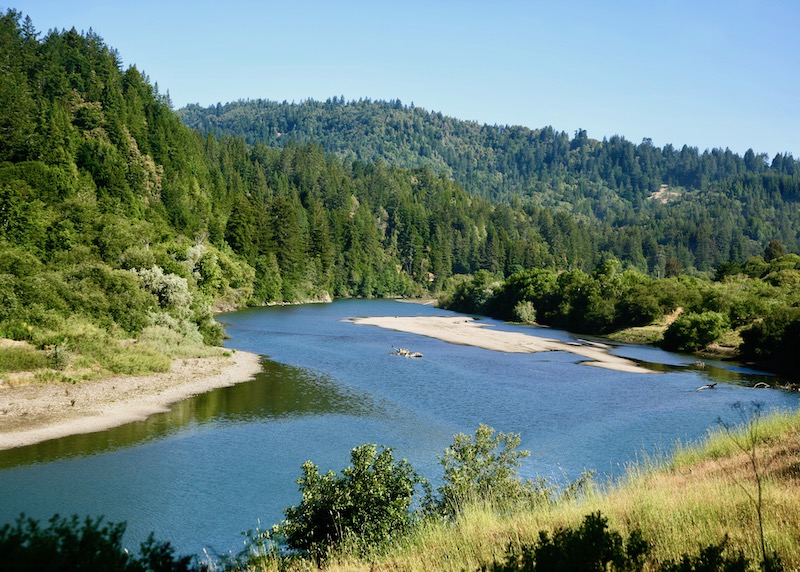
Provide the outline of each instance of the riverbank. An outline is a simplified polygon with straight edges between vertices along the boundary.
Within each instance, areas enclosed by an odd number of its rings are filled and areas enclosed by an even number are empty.
[[[668,561],[679,562],[686,554],[696,558],[701,547],[725,545],[723,555],[734,558],[739,552],[753,563],[761,562],[761,529],[768,552],[776,551],[786,570],[800,570],[800,494],[797,460],[800,449],[800,414],[785,412],[757,418],[740,430],[711,432],[705,440],[676,448],[673,460],[648,458],[629,466],[625,476],[613,483],[591,485],[583,494],[536,506],[497,511],[490,505],[478,504],[466,507],[454,520],[436,519],[420,521],[405,539],[387,548],[383,547],[364,557],[355,549],[336,554],[324,565],[328,572],[481,570],[503,561],[511,548],[518,554],[540,541],[540,530],[551,538],[560,530],[576,530],[588,514],[600,512],[608,521],[608,528],[627,539],[636,529],[651,546],[645,569],[654,570]],[[284,561],[267,552],[245,568],[248,572],[309,570],[315,566],[310,560]],[[749,453],[757,454],[758,464],[754,471]],[[758,502],[759,483],[763,497]]]
[[[0,387],[0,450],[16,448],[70,435],[96,432],[142,420],[154,414],[167,411],[172,404],[200,393],[250,380],[261,370],[260,355],[238,351],[212,357],[173,360],[170,372],[138,376],[122,376],[72,384],[60,383],[32,383],[16,387]]]
[[[524,333],[496,330],[470,317],[458,316],[424,316],[412,317],[382,316],[374,317],[353,318],[351,322],[361,325],[370,325],[435,338],[449,343],[472,346],[495,351],[518,353],[534,353],[552,351],[564,351],[586,359],[581,364],[629,373],[655,373],[631,360],[613,355],[609,352],[610,346],[594,342],[566,342]]]

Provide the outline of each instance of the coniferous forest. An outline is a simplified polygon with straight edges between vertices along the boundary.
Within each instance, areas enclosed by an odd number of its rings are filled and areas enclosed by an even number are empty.
[[[800,163],[787,153],[771,157],[748,150],[743,158],[727,149],[700,150],[685,145],[656,147],[648,139],[637,145],[618,135],[598,142],[581,129],[571,137],[550,127],[490,126],[447,117],[396,101],[387,102],[364,100],[346,102],[341,97],[322,102],[281,103],[261,100],[236,102],[204,108],[194,104],[178,111],[185,123],[206,133],[241,136],[250,144],[261,142],[277,147],[292,142],[313,142],[346,161],[383,161],[408,168],[426,167],[459,183],[468,193],[522,210],[544,207],[551,211],[567,213],[590,226],[594,244],[641,270],[664,276],[668,261],[683,270],[710,270],[723,263],[742,260],[762,252],[769,240],[777,239],[793,252],[798,252],[798,224],[800,220]],[[577,253],[583,263],[594,263],[592,249]]]
[[[495,127],[460,121],[395,102],[242,102],[202,109],[194,105],[174,113],[169,98],[132,65],[123,71],[118,54],[95,33],[67,30],[38,33],[30,20],[11,10],[2,17],[3,66],[0,108],[0,328],[4,337],[29,339],[41,347],[58,348],[79,323],[104,337],[171,336],[216,344],[223,333],[212,317],[213,309],[339,297],[418,296],[450,291],[449,299],[463,299],[463,276],[483,272],[497,280],[540,268],[558,277],[556,291],[529,298],[540,320],[574,330],[600,333],[643,324],[680,307],[723,314],[721,330],[743,331],[779,309],[778,339],[796,322],[797,257],[800,222],[800,164],[788,154],[769,159],[749,151],[743,158],[729,151],[635,145],[620,137],[596,142],[580,131],[573,138],[549,128]],[[649,281],[676,279],[688,273],[695,279],[769,280],[764,286],[743,285],[702,299],[654,295]],[[609,268],[648,300],[633,301],[598,282],[593,290],[566,283],[609,274]],[[569,300],[570,292],[594,292],[592,301]],[[137,369],[132,365],[116,364],[112,369]],[[456,307],[480,309],[480,303]]]
[[[93,31],[37,31],[29,17],[10,9],[0,16],[0,340],[0,374],[32,373],[34,381],[71,383],[114,375],[169,371],[173,359],[218,355],[224,334],[214,312],[250,305],[328,300],[333,297],[438,297],[440,304],[458,311],[660,344],[669,350],[723,354],[777,370],[797,372],[800,361],[800,163],[787,153],[770,157],[748,150],[743,157],[728,150],[634,144],[619,136],[597,141],[586,134],[461,121],[396,101],[248,102],[174,110],[169,96],[133,65],[124,69],[119,54]],[[567,506],[590,489],[588,475],[560,490],[518,477],[519,437],[481,425],[473,437],[459,434],[441,459],[445,472],[444,485],[418,502],[431,520],[412,520],[412,499],[421,480],[405,461],[395,463],[390,449],[359,446],[341,477],[306,463],[299,481],[304,502],[287,511],[287,522],[272,530],[288,540],[289,553],[266,552],[269,533],[258,537],[261,552],[246,554],[261,569],[319,566],[343,547],[373,565],[393,543],[417,530],[452,540],[459,526],[491,513],[452,553],[468,552],[508,524],[515,510]],[[482,569],[558,569],[546,559],[573,558],[561,569],[642,569],[654,548],[682,560],[661,562],[660,570],[740,570],[751,564],[736,545],[726,553],[727,535],[692,559],[697,542],[666,553],[657,534],[646,542],[634,522],[625,541],[599,512],[572,527],[557,517],[558,528],[503,554],[484,546]],[[15,526],[0,526],[0,551],[11,565],[56,566],[51,554],[61,551],[74,562],[102,561],[96,569],[189,570],[190,557],[174,559],[171,547],[148,539],[137,558],[120,547],[124,526],[54,517],[47,528],[21,516]],[[732,471],[730,489],[714,488],[717,500],[743,487],[746,508],[763,508],[756,450],[780,442],[772,435],[797,435],[786,423],[728,453],[706,452],[707,460],[751,452],[759,501],[749,494],[750,469]],[[767,554],[762,527],[760,569],[781,570],[779,554]],[[661,532],[667,545],[683,532],[682,512]],[[742,510],[730,516],[711,515],[730,529],[744,529]],[[671,503],[622,499],[625,506],[646,506],[654,515]],[[796,462],[769,484],[797,482]],[[422,535],[409,550],[427,556],[435,552]],[[686,496],[689,471],[679,471],[678,497]],[[643,480],[647,492],[668,489]],[[532,523],[513,527],[515,540]],[[604,557],[597,549],[601,541],[612,548]],[[775,454],[789,459],[795,449]]]

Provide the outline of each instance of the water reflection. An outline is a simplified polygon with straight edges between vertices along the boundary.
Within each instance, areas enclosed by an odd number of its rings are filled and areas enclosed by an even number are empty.
[[[102,433],[72,437],[0,454],[1,523],[11,521],[21,512],[45,519],[54,513],[103,514],[111,521],[128,521],[132,546],[153,531],[183,553],[197,553],[206,545],[224,552],[240,544],[239,532],[261,523],[267,526],[281,520],[284,508],[298,502],[297,478],[303,461],[312,460],[324,471],[342,469],[353,447],[366,442],[393,447],[398,458],[405,457],[423,475],[435,482],[442,472],[437,460],[457,432],[472,433],[480,422],[522,436],[521,448],[533,451],[521,468],[524,476],[574,480],[583,469],[597,469],[599,478],[613,478],[640,454],[669,450],[674,442],[695,440],[721,419],[736,422],[730,406],[759,399],[767,409],[798,409],[798,393],[745,388],[764,378],[724,363],[695,364],[696,358],[641,346],[615,346],[609,351],[664,371],[662,375],[629,374],[577,364],[577,356],[563,352],[509,354],[442,342],[433,338],[354,325],[348,317],[388,315],[453,315],[439,309],[384,300],[354,300],[323,305],[253,309],[227,315],[229,347],[271,356],[275,361],[263,360],[264,372],[253,381],[208,393],[175,405],[169,413]],[[572,334],[487,320],[492,327],[573,341]],[[410,360],[391,355],[391,347],[410,347],[424,354],[424,359]],[[694,392],[697,387],[715,380],[722,382],[714,391]]]
[[[768,387],[775,388],[782,388],[782,379],[776,376],[765,373],[760,373],[730,369],[729,367],[720,366],[700,361],[688,364],[670,364],[637,360],[633,359],[637,364],[659,373],[674,373],[692,371],[697,373],[700,378],[709,382],[725,383],[747,388],[754,388],[758,384],[764,384]]]
[[[277,363],[265,358],[262,361],[262,371],[251,381],[211,391],[174,404],[168,412],[151,416],[147,419],[96,433],[69,436],[25,447],[0,452],[0,468],[48,462],[71,457],[86,456],[138,445],[209,423],[234,422],[252,422],[262,419],[273,419],[331,414],[339,414],[359,417],[372,414],[378,409],[369,396],[335,384],[325,375],[301,368]]]

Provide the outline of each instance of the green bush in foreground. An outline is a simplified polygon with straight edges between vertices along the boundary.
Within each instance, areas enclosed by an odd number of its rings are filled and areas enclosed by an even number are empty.
[[[13,525],[9,524],[0,527],[0,569],[18,572],[75,572],[188,572],[195,569],[191,564],[191,556],[176,557],[172,546],[167,542],[159,543],[151,536],[141,544],[138,557],[128,552],[122,545],[125,523],[103,523],[101,517],[95,520],[89,517],[81,521],[76,515],[68,519],[54,515],[44,528],[39,522],[21,515]]]
[[[464,507],[474,503],[489,503],[499,508],[517,506],[521,503],[532,504],[548,500],[550,491],[543,481],[522,480],[517,473],[522,459],[531,454],[526,450],[517,450],[521,440],[518,434],[498,432],[482,423],[473,436],[462,434],[455,435],[453,444],[446,449],[440,461],[444,468],[443,485],[438,489],[439,497],[432,501],[443,514],[455,515]]]
[[[411,529],[412,519],[410,508],[417,484],[421,483],[421,479],[406,460],[395,462],[391,449],[384,448],[379,454],[375,445],[364,444],[351,451],[351,466],[343,470],[340,476],[331,471],[321,475],[316,465],[309,461],[302,465],[303,475],[297,482],[302,493],[301,505],[286,510],[286,522],[276,530],[285,540],[288,547],[308,554],[319,561],[330,551],[347,542],[365,549],[372,545],[380,545],[407,533]]]
[[[531,545],[526,544],[518,548],[511,545],[507,549],[504,561],[483,569],[493,572],[536,571],[556,572],[561,571],[637,571],[642,570],[645,558],[650,549],[649,543],[642,538],[640,531],[634,531],[626,542],[618,532],[609,530],[607,520],[599,512],[585,516],[582,524],[577,529],[565,528],[556,530],[551,537],[546,531],[540,531],[538,541]]]

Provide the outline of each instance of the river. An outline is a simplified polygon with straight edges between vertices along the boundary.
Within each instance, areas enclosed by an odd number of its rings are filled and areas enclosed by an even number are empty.
[[[326,304],[250,309],[220,316],[230,337],[228,347],[263,354],[264,372],[250,382],[210,392],[175,405],[170,412],[102,433],[70,437],[0,453],[0,523],[13,521],[20,512],[42,520],[56,514],[104,515],[107,520],[128,522],[127,542],[134,546],[152,530],[159,540],[170,540],[181,554],[226,553],[243,548],[243,531],[280,522],[285,508],[300,501],[296,483],[302,462],[311,459],[324,471],[345,468],[351,448],[366,442],[389,446],[435,484],[442,472],[437,460],[457,432],[472,434],[480,423],[522,435],[521,447],[533,452],[521,468],[525,477],[543,476],[562,483],[591,468],[601,480],[621,475],[626,465],[645,455],[666,454],[677,441],[694,441],[719,424],[739,421],[733,404],[759,404],[764,408],[798,409],[800,395],[783,390],[752,390],[754,383],[770,378],[742,367],[711,362],[698,369],[693,358],[642,346],[616,345],[611,352],[637,361],[661,375],[623,373],[578,364],[579,357],[568,353],[510,354],[451,344],[430,338],[350,323],[347,318],[363,316],[453,315],[430,306],[387,300],[348,300]],[[574,335],[550,329],[512,325],[485,319],[493,327],[571,341]],[[390,354],[394,345],[423,353],[422,359],[407,359]],[[711,380],[719,382],[714,391],[695,391]]]

